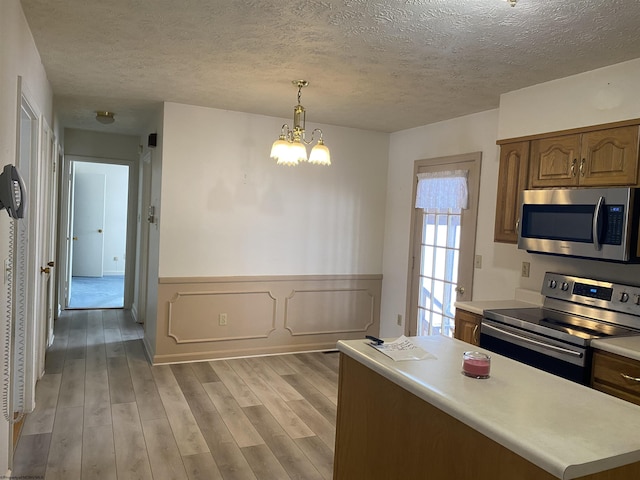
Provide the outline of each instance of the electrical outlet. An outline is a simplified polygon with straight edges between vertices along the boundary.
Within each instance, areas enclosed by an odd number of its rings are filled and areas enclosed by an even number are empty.
[[[397,324],[398,326],[402,326],[402,314],[397,314]]]
[[[474,265],[476,269],[481,269],[482,267],[482,256],[480,255],[475,255],[475,260]]]
[[[227,324],[227,314],[225,313],[220,313],[219,316],[219,326],[226,326]]]
[[[529,277],[530,273],[530,262],[522,262],[521,275],[523,277]]]

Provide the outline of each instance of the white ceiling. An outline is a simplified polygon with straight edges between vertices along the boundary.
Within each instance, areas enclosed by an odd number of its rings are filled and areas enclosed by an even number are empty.
[[[520,88],[640,57],[640,0],[520,0],[513,8],[501,0],[20,0],[54,92],[54,103],[63,126],[142,135],[151,110],[166,101],[290,118],[297,93],[290,81],[304,78],[311,83],[301,94],[309,122],[391,132],[498,107],[500,94]],[[114,110],[117,122],[107,127],[95,122],[95,110]]]

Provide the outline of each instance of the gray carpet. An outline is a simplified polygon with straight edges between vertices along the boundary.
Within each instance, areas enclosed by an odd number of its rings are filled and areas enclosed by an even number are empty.
[[[71,288],[71,296],[68,308],[121,308],[125,305],[123,299],[124,293],[124,276],[112,275],[100,277],[72,277]]]

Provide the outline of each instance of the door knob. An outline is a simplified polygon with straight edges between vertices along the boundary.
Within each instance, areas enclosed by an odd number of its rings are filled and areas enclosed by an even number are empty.
[[[460,294],[463,295],[465,291],[465,288],[463,286],[459,286],[455,288],[455,291]]]
[[[98,229],[98,233],[103,233],[103,230],[102,229]]]
[[[79,240],[78,239],[77,235],[76,237],[75,235],[72,239],[75,241]]]
[[[41,273],[49,274],[50,272],[50,268],[48,267],[41,267],[40,272]]]

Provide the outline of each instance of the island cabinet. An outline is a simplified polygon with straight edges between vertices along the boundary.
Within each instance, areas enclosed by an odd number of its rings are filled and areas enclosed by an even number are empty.
[[[634,403],[640,405],[640,362],[630,358],[603,351],[595,350],[593,357],[592,380],[591,384],[593,388]]]
[[[339,341],[340,362],[333,479],[338,480],[366,479],[371,480],[515,480],[627,480],[640,478],[640,407],[607,396],[588,388],[492,353],[491,378],[480,380],[461,375],[462,354],[468,346],[458,340],[436,335],[424,337],[412,337],[410,341],[432,355],[422,360],[396,362],[369,346],[366,340]]]
[[[518,237],[518,224],[521,192],[527,188],[529,171],[529,155],[530,141],[523,141],[501,145],[496,206],[494,241],[506,243],[517,243]]]
[[[638,184],[638,125],[627,126],[593,131],[576,134],[547,137],[531,141],[531,155],[529,173],[529,188],[566,187],[589,187],[630,186]]]
[[[468,311],[457,308],[455,315],[455,321],[454,338],[477,346],[479,345],[480,326],[481,324],[482,316]]]

